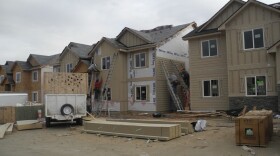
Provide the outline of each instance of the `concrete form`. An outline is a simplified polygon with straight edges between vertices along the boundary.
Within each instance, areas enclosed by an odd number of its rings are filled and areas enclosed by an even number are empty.
[[[117,136],[130,137],[137,138],[152,139],[156,139],[165,141],[173,139],[181,136],[181,125],[177,124],[158,124],[138,123],[120,122],[104,121],[100,121],[97,120],[93,121],[85,122],[84,127],[84,131],[89,133],[93,133],[109,135]]]
[[[107,121],[124,122],[142,123],[146,123],[159,124],[177,124],[181,125],[181,133],[190,134],[194,132],[194,130],[191,123],[187,121],[174,121],[168,120],[170,121],[164,120],[148,120],[132,119],[107,119]]]

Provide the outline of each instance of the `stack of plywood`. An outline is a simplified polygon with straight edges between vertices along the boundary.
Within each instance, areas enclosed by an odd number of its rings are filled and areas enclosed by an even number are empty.
[[[17,121],[17,125],[16,123],[17,130],[20,130],[18,131],[23,130],[38,129],[42,129],[43,127],[43,126],[42,122],[40,122],[36,120],[23,120],[21,121]]]
[[[138,138],[151,139],[166,140],[170,140],[181,136],[181,125],[177,124],[160,124],[140,123],[120,122],[104,121],[100,121],[97,120],[93,121],[85,122],[84,127],[84,131],[89,133],[93,133],[109,135],[118,136],[129,137]]]
[[[181,133],[188,134],[190,134],[194,132],[194,131],[193,127],[191,123],[187,121],[183,121],[167,120],[151,120],[135,119],[107,119],[107,121],[125,122],[144,123],[159,124],[180,124],[181,126]]]
[[[13,130],[13,123],[7,123],[3,125],[0,125],[0,139],[4,138],[4,135],[7,134],[11,134]]]
[[[47,94],[87,94],[87,90],[88,86],[87,81],[88,83],[88,74],[86,73],[49,73],[47,72],[43,74],[45,79],[44,82],[44,93]]]

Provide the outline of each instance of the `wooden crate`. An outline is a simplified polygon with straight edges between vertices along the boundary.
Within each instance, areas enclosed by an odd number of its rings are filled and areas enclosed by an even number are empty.
[[[270,110],[252,110],[248,112],[244,115],[247,116],[267,116],[268,127],[267,134],[269,138],[269,140],[271,140],[273,133],[273,112]]]
[[[237,146],[238,145],[259,146],[266,146],[268,142],[267,134],[268,128],[267,130],[268,124],[267,120],[268,121],[266,116],[240,116],[242,117],[238,117],[235,121],[236,142]]]
[[[86,73],[62,73],[58,72],[54,73],[52,72],[50,73],[46,72],[45,74],[44,72],[44,86],[43,91],[44,89],[44,94],[87,94],[88,82],[88,74]]]
[[[0,124],[10,123],[14,123],[16,121],[15,116],[15,108],[10,106],[6,106],[8,107],[0,107]]]

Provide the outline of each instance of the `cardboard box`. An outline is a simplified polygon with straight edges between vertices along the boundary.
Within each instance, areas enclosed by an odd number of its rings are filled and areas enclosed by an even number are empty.
[[[247,116],[267,116],[268,127],[266,128],[268,128],[267,133],[269,140],[273,139],[272,138],[273,132],[273,112],[270,110],[253,110],[248,112],[244,115]]]
[[[242,117],[238,117],[235,121],[236,133],[236,144],[239,145],[258,146],[266,146],[268,142],[269,139],[267,138],[268,124],[267,120],[268,121],[266,116],[240,116]]]

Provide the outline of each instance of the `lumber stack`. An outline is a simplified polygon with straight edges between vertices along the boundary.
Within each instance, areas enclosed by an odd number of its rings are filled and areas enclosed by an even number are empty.
[[[194,132],[194,130],[192,124],[188,121],[182,121],[166,120],[152,120],[148,119],[150,120],[134,119],[107,119],[107,121],[124,122],[142,123],[161,124],[177,124],[181,125],[181,133],[188,134],[190,134]]]
[[[92,133],[109,135],[127,137],[137,138],[150,139],[155,139],[165,141],[173,139],[181,136],[181,125],[177,124],[161,124],[139,123],[120,122],[106,121],[100,121],[97,120],[93,121],[85,122],[84,127],[84,131],[88,133]]]
[[[42,122],[40,122],[36,120],[23,120],[21,121],[17,121],[17,125],[16,123],[17,130],[20,130],[18,131],[23,130],[38,129],[42,129],[43,127],[43,126]]]
[[[13,123],[5,123],[7,124],[0,125],[0,139],[4,138],[4,135],[7,134],[11,134],[13,130]]]

